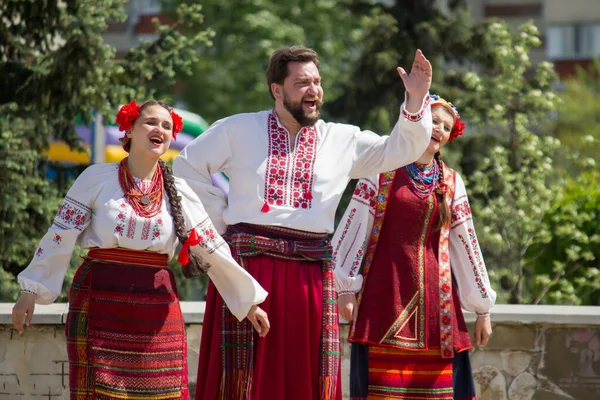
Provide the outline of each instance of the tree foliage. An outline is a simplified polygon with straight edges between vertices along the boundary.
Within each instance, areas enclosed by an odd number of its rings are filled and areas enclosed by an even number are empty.
[[[495,145],[480,149],[483,153],[475,172],[468,176],[469,190],[473,198],[472,204],[484,254],[501,301],[523,303],[532,301],[533,271],[525,256],[528,249],[538,240],[546,241],[549,234],[544,221],[560,184],[552,165],[559,142],[550,136],[541,137],[535,134],[546,129],[545,122],[557,106],[557,97],[552,87],[556,78],[551,64],[544,62],[532,69],[528,55],[530,48],[540,44],[537,28],[531,23],[526,23],[517,31],[512,31],[506,24],[494,21],[486,24],[477,39],[482,45],[481,64],[484,73],[467,73],[460,77],[464,89],[459,98],[467,120],[478,135],[494,138]]]
[[[321,72],[326,102],[340,96],[335,84],[347,79],[361,48],[363,18],[352,13],[348,7],[352,0],[288,0],[284,2],[273,0],[203,0],[203,11],[207,23],[216,33],[212,47],[198,50],[202,56],[193,65],[193,75],[181,78],[183,90],[181,97],[188,109],[198,113],[211,122],[229,115],[272,108],[273,102],[267,87],[265,73],[271,53],[279,48],[294,45],[304,45],[315,49],[319,54],[321,62]],[[178,1],[177,3],[189,3],[189,1]]]
[[[75,130],[75,117],[80,116],[89,124],[94,111],[113,117],[115,107],[133,98],[141,100],[154,96],[159,89],[172,86],[177,72],[190,70],[190,65],[197,58],[196,50],[199,46],[209,44],[210,32],[202,29],[202,17],[199,6],[183,6],[179,8],[173,26],[157,26],[158,38],[129,51],[124,60],[115,60],[115,49],[104,43],[102,34],[107,29],[107,20],[123,21],[127,18],[123,8],[124,0],[70,0],[64,1],[8,0],[0,3],[0,73],[3,78],[0,82],[0,158],[3,189],[0,199],[0,264],[3,269],[3,284],[0,288],[0,299],[14,299],[17,294],[13,276],[29,262],[39,240],[50,224],[66,188],[58,186],[46,179],[46,160],[41,154],[46,150],[51,137],[65,141],[72,147],[80,146]]]
[[[564,82],[564,90],[559,94],[561,101],[561,106],[558,110],[554,134],[567,149],[566,153],[578,159],[585,159],[586,162],[578,166],[568,162],[568,159],[561,160],[563,165],[574,175],[578,175],[581,171],[598,170],[600,166],[597,160],[600,149],[600,60],[595,59],[589,72],[580,68],[575,75]]]
[[[472,49],[470,45],[471,22],[465,0],[456,0],[448,2],[447,9],[440,8],[439,2],[432,0],[411,0],[388,2],[375,2],[368,0],[352,1],[351,11],[356,15],[361,15],[364,21],[362,51],[352,70],[350,79],[339,82],[341,93],[336,100],[327,106],[328,112],[335,118],[382,133],[389,133],[398,115],[404,92],[403,84],[396,71],[398,65],[410,70],[416,49],[421,49],[432,63],[434,68],[432,89],[440,95],[446,75],[444,69],[451,65],[462,62]]]
[[[273,107],[264,76],[270,54],[278,48],[299,43],[316,49],[320,54],[325,97],[324,116],[385,133],[396,118],[403,91],[395,66],[410,67],[417,47],[435,64],[433,90],[456,104],[467,124],[466,136],[450,145],[450,165],[462,171],[466,179],[482,248],[500,302],[598,304],[598,174],[577,175],[598,166],[593,162],[598,150],[598,81],[591,75],[580,74],[565,83],[566,90],[559,96],[552,89],[557,81],[551,64],[530,65],[528,51],[541,43],[537,29],[529,22],[515,32],[498,20],[471,25],[465,0],[451,0],[443,10],[435,0],[408,0],[389,2],[366,0],[315,0],[278,2],[274,0],[204,0],[203,9],[189,1],[173,1],[174,26],[158,26],[158,39],[131,50],[122,61],[115,59],[115,49],[102,42],[107,20],[124,21],[123,0],[8,0],[0,3],[0,176],[3,186],[0,202],[0,299],[15,299],[18,289],[13,276],[28,263],[40,237],[49,225],[69,182],[50,182],[45,175],[48,162],[42,155],[52,136],[76,148],[79,144],[74,128],[75,115],[91,123],[94,110],[110,117],[121,103],[171,92],[176,78],[183,89],[178,100],[210,121],[232,114]],[[573,178],[563,187],[566,176],[556,165],[567,167]],[[180,286],[184,293],[198,289],[188,282]],[[73,256],[72,266],[79,264],[79,249]],[[213,31],[203,29],[204,14]]]
[[[600,305],[600,232],[597,227],[600,216],[600,175],[596,172],[587,172],[574,179],[570,179],[562,191],[553,199],[551,208],[545,218],[546,230],[548,231],[547,240],[536,243],[529,249],[526,257],[532,261],[534,273],[534,303],[589,305]]]

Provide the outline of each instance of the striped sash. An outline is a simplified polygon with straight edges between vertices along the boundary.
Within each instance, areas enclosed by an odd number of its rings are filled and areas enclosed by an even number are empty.
[[[224,237],[230,245],[232,252],[240,264],[245,267],[244,262],[247,257],[266,255],[277,259],[299,261],[312,261],[320,263],[322,271],[323,303],[323,315],[321,339],[320,384],[321,400],[335,400],[340,358],[340,342],[337,295],[331,261],[332,255],[332,248],[327,234],[319,234],[279,227],[242,224],[229,226]],[[247,319],[239,323],[224,304],[222,319],[222,349],[223,375],[221,383],[221,395],[223,399],[238,399],[251,400],[254,341],[253,327]]]

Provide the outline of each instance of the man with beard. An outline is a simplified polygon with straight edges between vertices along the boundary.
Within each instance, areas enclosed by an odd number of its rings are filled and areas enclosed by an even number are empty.
[[[414,162],[424,151],[429,143],[432,129],[429,90],[431,82],[431,65],[418,49],[410,72],[397,68],[406,90],[406,100],[401,107],[399,118],[390,136],[383,136],[348,125],[323,122],[320,117],[323,95],[317,54],[311,49],[295,46],[276,51],[271,57],[266,77],[270,93],[275,102],[273,110],[235,115],[218,121],[183,150],[173,164],[175,174],[185,179],[200,197],[213,222],[229,243],[234,257],[270,294],[261,306],[268,314],[271,326],[266,338],[254,335],[249,321],[238,322],[230,313],[211,283],[208,290],[202,335],[196,394],[196,400],[231,399],[256,400],[341,400],[339,320],[337,313],[337,296],[330,259],[333,251],[328,236],[333,232],[335,211],[349,179],[365,177],[395,169]],[[228,197],[211,183],[211,175],[221,171],[229,177],[230,188]]]

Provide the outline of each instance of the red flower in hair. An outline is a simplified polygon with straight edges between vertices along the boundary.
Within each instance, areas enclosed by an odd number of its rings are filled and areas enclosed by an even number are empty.
[[[119,130],[127,132],[131,129],[133,121],[140,116],[139,107],[136,103],[135,99],[130,103],[122,106],[117,114],[116,121],[117,125],[119,125]]]
[[[182,130],[183,126],[183,121],[181,117],[172,109],[170,109],[170,113],[173,121],[173,139],[176,140],[176,135]]]
[[[461,122],[460,118],[457,118],[453,128],[450,135],[449,141],[451,141],[463,135],[463,132],[465,128],[465,123]]]

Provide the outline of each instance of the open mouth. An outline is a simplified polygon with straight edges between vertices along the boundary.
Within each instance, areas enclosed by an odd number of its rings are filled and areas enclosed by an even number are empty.
[[[316,98],[308,99],[304,99],[303,102],[307,107],[315,109],[319,109],[322,103],[318,97],[314,97]]]
[[[150,137],[150,141],[155,145],[158,146],[164,143],[164,141],[161,137],[157,136],[152,136],[154,137]]]
[[[432,136],[431,139],[436,142],[439,143],[440,143],[440,139],[436,138],[438,137]]]

